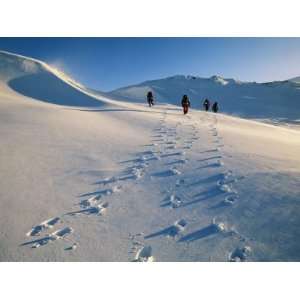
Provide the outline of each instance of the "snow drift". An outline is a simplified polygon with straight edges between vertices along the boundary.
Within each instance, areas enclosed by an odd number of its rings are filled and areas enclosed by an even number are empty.
[[[103,102],[84,91],[83,87],[61,72],[40,61],[33,59],[1,51],[0,54],[0,79],[6,82],[11,89],[25,96],[38,100],[59,105],[75,106],[96,107],[103,105]]]

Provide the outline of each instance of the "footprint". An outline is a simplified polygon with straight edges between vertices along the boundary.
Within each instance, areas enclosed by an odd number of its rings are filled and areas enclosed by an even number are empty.
[[[237,198],[237,196],[235,195],[229,195],[231,196],[227,196],[224,200],[224,202],[223,200],[224,204],[229,205],[233,205],[235,202]]]
[[[134,261],[137,262],[150,262],[154,261],[154,258],[152,254],[152,247],[150,246],[145,246],[141,248],[140,248],[136,254]]]
[[[182,149],[191,149],[192,147],[193,146],[185,145],[187,146],[183,146]]]
[[[141,178],[141,176],[142,178],[145,172],[143,169],[137,168],[133,168],[132,171],[132,173],[134,177],[135,180],[136,178],[136,180]]]
[[[22,244],[22,245],[26,245],[31,244],[32,246],[32,248],[38,248],[47,244],[50,242],[54,241],[55,239],[54,237],[50,236],[46,236],[46,237],[30,242]]]
[[[105,178],[104,179],[97,182],[95,183],[98,184],[102,184],[104,185],[115,182],[116,180],[117,182],[117,177],[116,179],[113,175],[113,177],[109,177]]]
[[[101,195],[96,195],[98,196],[94,196],[87,199],[86,200],[82,200],[80,203],[80,207],[85,208],[93,206],[95,206],[101,198]]]
[[[183,202],[182,201],[180,197],[175,195],[176,194],[171,194],[171,195],[165,198],[162,202],[161,207],[170,206],[173,208],[177,208],[180,207]]]
[[[167,177],[171,176],[180,175],[181,173],[178,169],[174,167],[164,171],[158,172],[151,174],[152,177]]]
[[[170,171],[173,175],[180,175],[181,174],[181,170],[180,172],[177,168],[173,167],[175,168],[171,168]]]
[[[109,205],[108,202],[104,202],[104,203],[99,204],[88,207],[77,211],[73,211],[66,214],[66,215],[73,216],[83,214],[90,215],[94,214],[97,215],[101,215],[105,214],[106,211]]]
[[[77,243],[72,243],[74,244],[70,246],[65,248],[64,250],[66,251],[70,251],[78,249],[77,248]]]
[[[175,145],[177,143],[173,141],[169,141],[165,143],[168,145]]]
[[[176,149],[178,147],[175,145],[171,145],[167,147],[165,148],[167,149]]]
[[[240,180],[244,179],[244,177],[242,176],[236,177],[234,178],[232,174],[232,172],[226,172],[228,173],[223,173],[222,175],[222,179],[221,179],[217,181],[217,185],[222,186],[220,185],[227,184],[232,184],[238,182]]]
[[[180,232],[184,231],[184,230],[187,225],[187,221],[185,219],[181,219],[177,221],[176,221],[173,226],[174,226],[175,231],[174,229],[174,231],[175,235],[174,236],[180,233]]]
[[[184,184],[185,182],[185,180],[183,179],[180,179],[176,180],[176,184],[175,182],[176,187],[180,187],[179,186]]]
[[[100,199],[102,195],[107,196],[108,196],[114,193],[120,192],[122,188],[120,185],[115,185],[117,186],[113,186],[112,188],[104,190],[105,191],[101,191],[101,193],[97,196],[99,197],[100,195],[100,198],[98,199]]]
[[[187,158],[183,159],[176,160],[165,164],[168,165],[181,164],[185,164],[189,161],[188,160]]]
[[[216,221],[216,218],[213,218],[211,226],[213,226],[217,232],[224,232],[228,229],[227,228],[226,224],[222,222]]]
[[[140,162],[141,161],[145,163],[147,161],[155,160],[159,160],[160,159],[159,156],[158,156],[155,154],[151,155],[144,155],[140,158]]]
[[[129,252],[130,254],[135,253],[136,255],[137,250],[145,246],[141,239],[143,239],[144,233],[140,232],[142,233],[132,234],[130,232],[129,237],[129,238],[132,242],[132,246]]]
[[[70,235],[73,231],[74,230],[70,227],[65,227],[65,228],[58,230],[43,238],[25,243],[21,245],[32,245],[32,248],[38,248],[45,245],[49,243],[60,239],[64,239],[66,236]]]
[[[156,155],[154,154],[158,152],[155,151],[149,150],[148,151],[144,151],[139,154],[141,155]]]
[[[241,248],[237,247],[230,255],[229,257],[229,261],[234,262],[245,262],[252,251],[252,250],[250,246],[245,246]]]
[[[48,228],[52,228],[60,219],[59,217],[54,217],[56,218],[49,219],[36,226],[35,226],[25,235],[28,236],[35,236],[39,235],[42,231],[48,229]]]
[[[183,151],[179,151],[179,152],[170,153],[166,153],[161,155],[161,158],[169,157],[174,156],[183,155],[187,154]]]
[[[226,179],[233,175],[233,172],[230,170],[225,173],[224,174],[224,179]]]
[[[185,227],[186,227],[187,223],[184,219],[181,219],[177,221],[172,225],[168,227],[154,233],[148,235],[143,238],[148,239],[160,236],[164,236],[172,238],[174,238],[178,237],[181,232],[184,231]]]
[[[217,160],[217,164],[220,166],[224,166],[224,165],[223,161],[219,160]]]
[[[81,195],[81,197],[89,196],[93,195],[97,195],[96,196],[93,200],[97,199],[97,200],[101,198],[103,196],[108,196],[114,193],[119,192],[121,191],[122,187],[120,185],[116,185],[111,188],[99,191],[87,193]],[[123,177],[119,177],[118,180],[124,180],[124,178]],[[90,199],[92,199],[91,197]]]
[[[70,227],[65,227],[65,228],[58,230],[52,233],[51,236],[52,236],[56,239],[62,239],[66,237],[66,236],[71,234],[72,232],[73,234],[73,229]]]
[[[221,184],[220,186],[220,190],[223,192],[228,193],[232,193],[233,192],[231,188],[228,184]]]

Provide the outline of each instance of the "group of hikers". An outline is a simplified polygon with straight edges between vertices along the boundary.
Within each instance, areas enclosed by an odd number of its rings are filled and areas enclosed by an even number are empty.
[[[210,100],[206,98],[203,103],[203,107],[205,111],[209,111],[211,106],[211,109],[214,113],[217,113],[219,109],[218,102],[215,102],[211,105]],[[189,109],[191,105],[190,101],[187,95],[183,95],[182,99],[181,104],[183,108],[183,113],[186,114],[187,114]],[[154,99],[152,91],[149,91],[147,94],[147,101],[150,107],[154,105]]]
[[[203,108],[204,106],[205,111],[209,111],[211,105],[210,101],[206,98],[203,103]],[[219,109],[218,102],[215,102],[213,103],[211,108],[214,113],[217,113]]]

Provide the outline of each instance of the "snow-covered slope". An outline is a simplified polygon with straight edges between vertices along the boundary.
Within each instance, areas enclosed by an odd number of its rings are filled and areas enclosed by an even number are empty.
[[[0,80],[8,85],[13,90],[25,96],[41,101],[60,105],[93,107],[97,107],[103,105],[103,99],[100,101],[88,93],[88,91],[81,85],[60,71],[40,61],[2,51],[0,51]]]
[[[180,75],[158,80],[147,81],[140,84],[122,88],[111,92],[111,95],[123,97],[123,99],[133,99],[137,102],[144,102],[147,91],[152,90],[158,101],[164,103],[170,103],[179,105],[182,95],[186,94],[190,97],[193,108],[202,109],[203,99],[208,98],[214,101],[218,101],[221,111],[233,115],[254,119],[258,119],[274,123],[300,124],[300,84],[295,82],[287,81],[263,83],[247,82],[242,82],[232,79],[225,79],[219,76],[214,76],[210,78],[203,78],[192,76],[183,76]]]
[[[300,83],[300,76],[298,77],[296,77],[289,79],[289,81],[297,83]]]
[[[172,105],[158,105],[150,109],[144,104],[119,102],[89,90],[43,63],[31,59],[9,54],[0,54],[0,61],[0,247],[0,261],[240,261],[299,261],[300,200],[300,132],[294,130],[224,115],[192,110],[187,116],[183,115],[180,108]]]

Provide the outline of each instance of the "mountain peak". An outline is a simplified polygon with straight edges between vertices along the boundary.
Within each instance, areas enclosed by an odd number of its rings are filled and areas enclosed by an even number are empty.
[[[213,81],[222,85],[227,85],[229,82],[229,80],[225,79],[222,77],[218,75],[214,75],[209,78],[209,79]]]

